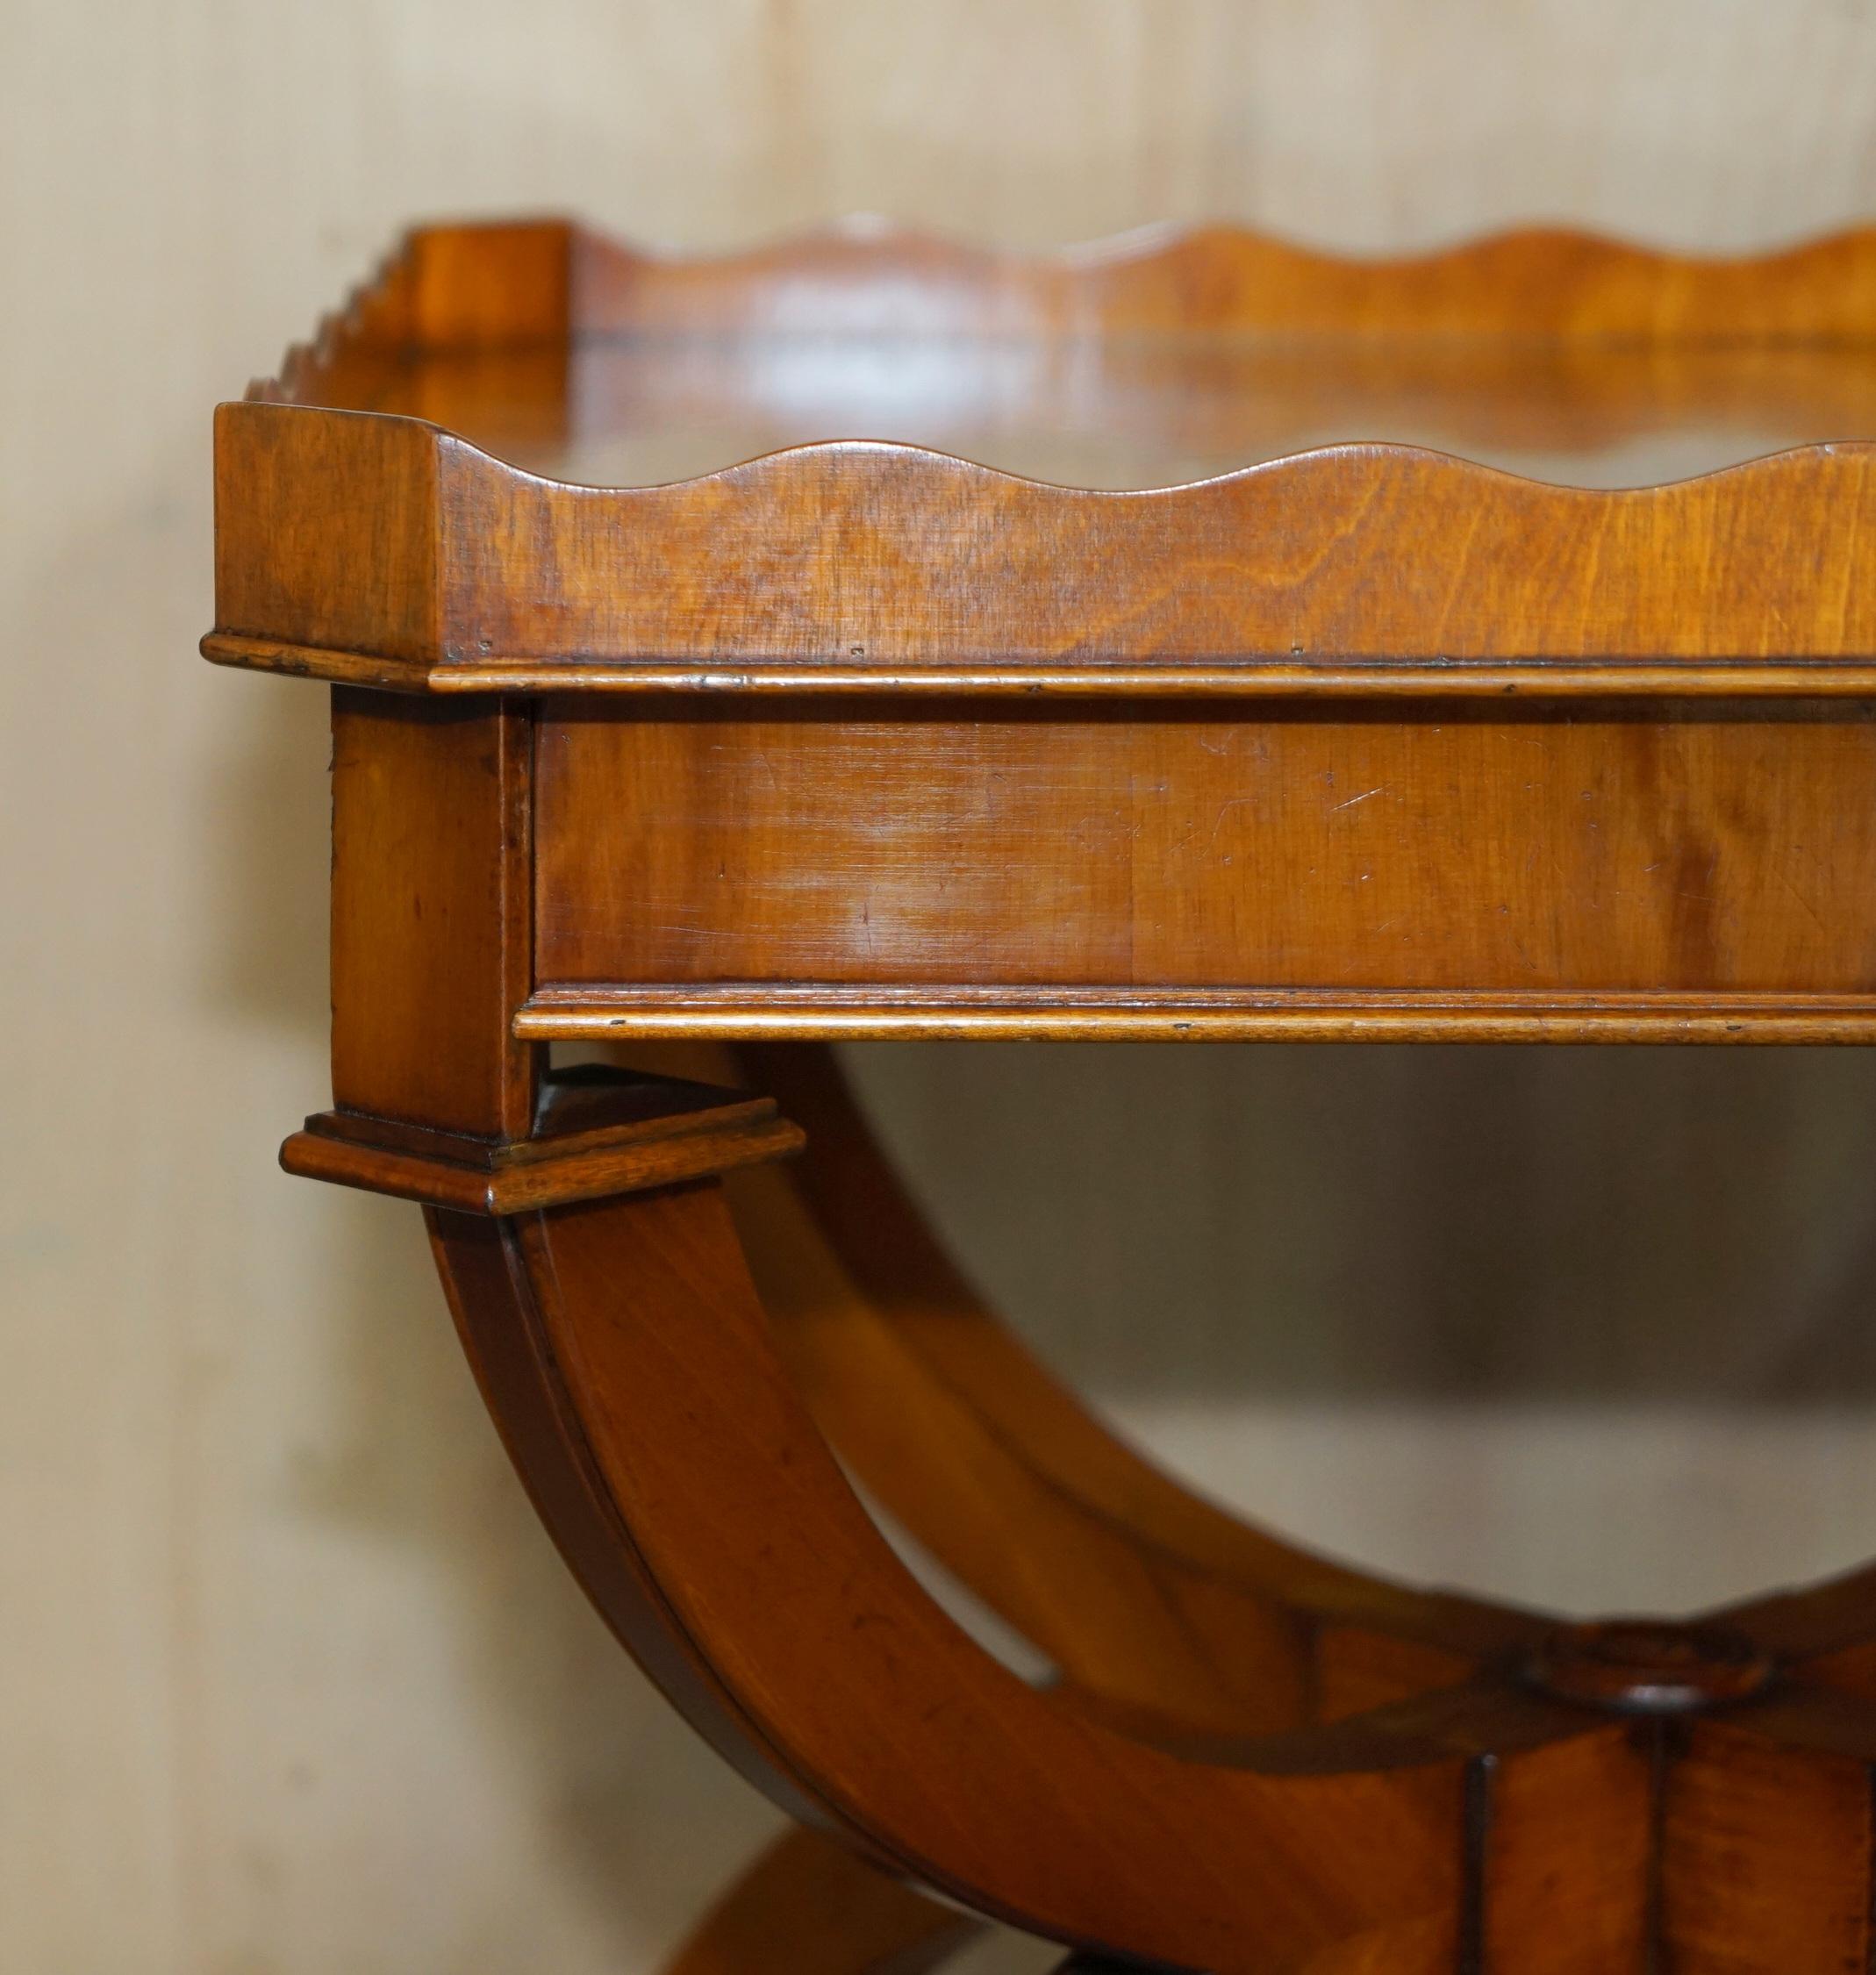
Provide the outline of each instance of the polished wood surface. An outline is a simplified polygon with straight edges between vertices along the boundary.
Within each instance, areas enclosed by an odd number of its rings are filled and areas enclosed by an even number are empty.
[[[1537,1645],[1550,1627],[1537,1616],[1387,1584],[1303,1551],[1200,1501],[1114,1438],[1001,1327],[945,1252],[893,1174],[827,1049],[767,1047],[705,1054],[697,1067],[773,1091],[808,1134],[815,1155],[797,1170],[743,1171],[726,1181],[727,1196],[780,1354],[827,1438],[893,1518],[1050,1660],[1065,1683],[1131,1713],[1132,1721],[1230,1737],[1331,1721],[1468,1678],[1485,1664]]]
[[[777,1115],[773,1099],[662,1081],[622,1085],[616,1077],[598,1081],[576,1069],[543,1078],[530,1134],[514,1141],[442,1132],[346,1108],[317,1114],[282,1146],[282,1163],[289,1172],[469,1213],[510,1214],[727,1170],[799,1151],[800,1129]]]
[[[1545,486],[1400,447],[1357,444],[1155,493],[1048,487],[928,452],[840,440],[661,488],[591,489],[536,477],[411,414],[445,411],[562,466],[672,376],[612,344],[661,337],[743,376],[755,411],[791,387],[770,364],[804,322],[968,374],[954,409],[1097,424],[1135,380],[1150,444],[1201,429],[1222,392],[1221,445],[1252,439],[1264,337],[1340,339],[1302,412],[1479,378],[1479,427],[1577,433],[1577,390],[1665,431],[1710,382],[1744,421],[1857,403],[1876,319],[1876,235],[1720,266],[1540,233],[1367,268],[1225,234],[1028,262],[897,240],[809,241],[724,263],[655,263],[560,225],[422,233],[322,340],[218,423],[218,623],[210,656],[333,679],[333,1105],[287,1142],[290,1170],[420,1201],[465,1350],[533,1504],[605,1620],[677,1707],[746,1777],[815,1832],[758,1870],[693,1946],[706,1969],[755,1951],[870,1975],[928,1966],[965,1936],[925,1895],[1104,1957],[1242,1975],[1840,1975],[1875,1953],[1876,1574],[1686,1621],[1579,1624],[1389,1583],[1308,1554],[1198,1500],[1113,1438],[1008,1337],[923,1224],[813,1036],[877,1033],[1876,1041],[1876,607],[1860,579],[1875,446],[1826,442],[1650,491]],[[1032,1679],[973,1640],[923,1590],[862,1505],[856,1480],[1046,1663]],[[639,1070],[552,1070],[553,1037],[664,1042]],[[1021,339],[1103,347],[1033,391],[994,368]]]
[[[1722,342],[1866,339],[1876,318],[1876,241],[1858,232],[1758,255],[1705,258],[1666,253],[1564,229],[1525,228],[1414,256],[1378,259],[1333,254],[1235,227],[1154,228],[1047,254],[1007,254],[860,221],[823,233],[718,257],[661,258],[578,227],[568,233],[570,316],[581,327],[610,332],[885,329],[941,333],[1116,334],[1203,328],[1301,333],[1498,334]],[[480,253],[461,234],[447,229],[441,243],[412,243],[415,255]]]
[[[516,464],[557,479],[633,485],[697,476],[764,451],[850,435],[933,447],[1032,477],[1090,487],[1138,488],[1188,480],[1352,438],[1446,449],[1537,477],[1599,486],[1683,477],[1772,450],[1876,432],[1876,376],[1870,364],[1876,259],[1865,238],[1825,242],[1762,262],[1694,261],[1567,233],[1529,232],[1400,262],[1341,259],[1228,229],[1147,234],[1057,256],[997,256],[934,239],[858,228],[717,260],[662,261],[577,229],[565,241],[569,350],[557,376],[534,350],[427,333],[426,361],[404,364],[376,385],[369,407],[431,419]],[[412,243],[419,292],[458,293],[444,263],[469,253],[462,236],[439,233]],[[300,402],[363,402],[307,375],[293,387]]]
[[[1125,1650],[1084,1687],[1024,1688],[935,1613],[879,1540],[821,1446],[782,1363],[801,1325],[855,1328],[813,1268],[791,1262],[760,1207],[743,1225],[784,1288],[773,1344],[720,1198],[709,1182],[505,1220],[440,1214],[433,1221],[460,1324],[535,1499],[601,1607],[699,1728],[753,1778],[881,1864],[1024,1926],[1106,1950],[1221,1970],[1647,1969],[1665,1951],[1697,1974],[1843,1967],[1871,1944],[1865,1702],[1822,1683],[1806,1657],[1872,1616],[1865,1580],[1717,1615],[1712,1628],[1608,1628],[1593,1648],[1605,1673],[1634,1654],[1635,1700],[1592,1704],[1553,1671],[1585,1648],[1571,1627],[1531,1657],[1316,1729],[1231,1732],[1107,1695]],[[924,1445],[904,1386],[874,1385],[904,1424],[895,1452],[859,1426],[859,1400],[828,1402],[808,1350],[806,1392],[864,1475],[927,1466],[937,1478],[920,1520],[970,1546],[970,1516],[946,1501],[948,1458],[1005,1514],[1005,1558],[1073,1576],[1045,1510],[955,1431]],[[810,1213],[854,1283],[863,1282],[877,1191],[861,1191],[834,1122],[820,1195],[843,1211]],[[913,1249],[899,1304],[883,1318],[927,1364],[949,1320]],[[1124,1635],[1101,1608],[1171,1609],[1106,1568],[1091,1573],[1081,1606],[1092,1635]],[[1300,1615],[1309,1607],[1309,1569],[1242,1532],[1232,1542],[1265,1575],[1287,1568]],[[1460,1664],[1482,1639],[1481,1616],[1456,1605],[1443,1623]],[[1774,1662],[1758,1688],[1736,1693],[1734,1634]],[[1138,1664],[1170,1664],[1150,1623],[1131,1628]],[[1028,1439],[1054,1463],[1064,1444],[1044,1408]],[[1350,1585],[1344,1608],[1386,1614],[1390,1592]],[[934,1389],[969,1390],[969,1339]],[[1124,1473],[1119,1449],[1067,1469]],[[1505,1614],[1501,1638],[1536,1637],[1534,1621]],[[1682,1691],[1657,1700],[1664,1652]],[[969,1566],[995,1600],[1006,1572]],[[1185,1542],[1214,1513],[1185,1504]],[[1328,1843],[1334,1863],[1297,1850]]]
[[[1308,448],[1357,440],[1452,452],[1533,478],[1582,486],[1639,486],[1719,469],[1759,454],[1876,430],[1876,380],[1868,342],[1637,341],[1516,334],[1170,328],[1116,333],[986,337],[968,344],[932,330],[858,326],[846,331],[768,328],[723,334],[641,330],[576,335],[562,352],[528,348],[447,354],[404,365],[368,393],[369,410],[430,419],[511,464],[556,480],[623,487],[701,476],[733,462],[840,434],[934,449],[1032,479],[1112,490],[1196,480]]]
[[[532,733],[528,720],[511,705],[417,701],[342,691],[333,694],[332,940],[333,1099],[340,1109],[491,1138],[525,1138],[533,1124],[536,1097],[533,1054],[505,1034],[505,1013],[528,982]]]
[[[1113,494],[1046,487],[928,452],[852,440],[806,447],[665,488],[605,490],[538,480],[423,426],[269,404],[222,408],[218,444],[228,531],[209,656],[259,668],[420,690],[836,690],[1113,691],[1358,692],[1376,672],[1429,695],[1507,689],[1767,691],[1766,672],[1786,691],[1872,691],[1876,606],[1854,574],[1876,483],[1863,442],[1792,452],[1662,489],[1605,493],[1543,486],[1429,453],[1352,444],[1156,493]],[[398,490],[380,529],[348,528],[337,555],[297,523],[381,478]],[[428,628],[376,607],[385,593],[425,597]],[[1539,667],[1547,658],[1586,663],[1558,679]]]
[[[970,1887],[972,1904],[1035,1929],[1199,1967],[1305,1964],[1351,1938],[1414,1967],[1440,1967],[1456,1950],[1464,1846],[1464,1771],[1489,1751],[1514,1769],[1522,1749],[1545,1732],[1606,1734],[1530,1699],[1371,1716],[1350,1748],[1257,1746],[1243,1766],[1217,1767],[1170,1757],[1026,1688],[968,1642],[904,1574],[840,1477],[771,1353],[755,1294],[734,1262],[721,1202],[706,1189],[563,1210],[517,1226],[438,1217],[437,1240],[459,1320],[504,1413],[521,1400],[492,1356],[526,1336],[562,1417],[556,1438],[513,1442],[537,1495],[581,1516],[583,1527],[550,1526],[583,1564],[590,1592],[648,1662],[683,1649],[709,1669],[708,1679],[667,1680],[698,1726],[752,1774],[942,1891]],[[596,1577],[591,1498],[634,1530],[635,1564]],[[584,1478],[576,1492],[559,1475],[576,1445]]]
[[[561,224],[424,232],[282,377],[219,414],[218,626],[204,648],[223,662],[414,690],[1126,690],[1207,692],[1782,691],[1876,690],[1876,609],[1854,572],[1870,510],[1876,234],[1738,262],[1701,262],[1553,233],[1514,235],[1417,262],[1351,264],[1225,231],[1053,260],[1013,261],[902,238],[811,240],[722,262],[659,262]],[[1478,462],[1516,464],[1564,485],[1502,476]],[[670,485],[573,485],[610,473]]]
[[[1248,716],[1229,709],[1169,710],[1118,701],[1083,712],[942,705],[882,719],[863,706],[748,711],[691,700],[615,715],[568,700],[548,703],[540,731],[533,1014],[584,1009],[595,1027],[613,992],[626,1009],[709,989],[734,1004],[930,1010],[949,989],[1013,1006],[1055,994],[1092,1005],[1223,989],[1868,997],[1876,984],[1876,727],[1865,707],[1584,707],[1567,720],[1461,707]]]

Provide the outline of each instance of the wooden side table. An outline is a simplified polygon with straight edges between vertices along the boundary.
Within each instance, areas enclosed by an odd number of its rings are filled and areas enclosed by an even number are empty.
[[[1221,231],[1028,261],[856,231],[722,260],[655,261],[564,223],[423,230],[276,381],[218,412],[218,662],[329,681],[333,702],[333,1106],[286,1142],[289,1170],[421,1201],[462,1337],[518,1469],[572,1569],[637,1660],[719,1751],[827,1843],[790,1847],[726,1911],[715,1944],[766,1943],[772,1966],[907,1968],[935,1959],[969,1923],[870,1878],[852,1859],[1095,1955],[1257,1974],[1844,1975],[1876,1955],[1876,1574],[1682,1622],[1581,1625],[1378,1581],[1298,1550],[1195,1499],[1113,1440],[1002,1332],[920,1222],[831,1067],[828,1040],[867,1036],[1871,1042],[1876,1020],[1876,233],[1746,262],[1696,262],[1560,233],[1518,233],[1412,262],[1353,264]],[[1030,1685],[975,1645],[917,1588],[858,1503],[829,1446],[896,1516],[1049,1658],[1056,1678]],[[548,1068],[558,1039],[690,1048],[692,1076]],[[806,1885],[850,1921],[819,1950],[781,1919]]]

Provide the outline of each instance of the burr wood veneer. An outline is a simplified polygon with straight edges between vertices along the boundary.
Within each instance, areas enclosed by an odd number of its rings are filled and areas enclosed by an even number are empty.
[[[557,221],[426,230],[274,381],[217,415],[217,660],[333,685],[333,1103],[283,1149],[289,1169],[422,1201],[458,1328],[519,1471],[575,1572],[645,1670],[724,1756],[810,1828],[751,1876],[691,1948],[685,1971],[928,1967],[988,1915],[1099,1955],[1255,1975],[1839,1975],[1876,1958],[1876,1578],[1759,1600],[1701,1621],[1586,1626],[1382,1582],[1300,1551],[1195,1499],[1113,1440],[993,1322],[906,1202],[824,1048],[870,1034],[1871,1041],[1876,1025],[1876,233],[1728,264],[1527,233],[1405,263],[1348,263],[1222,230],[1020,260],[863,228],[720,261],[657,261]],[[862,1510],[834,1451],[902,1523],[1043,1655],[1052,1678],[1029,1684],[975,1645],[918,1588]],[[636,1069],[547,1073],[553,1038],[629,1043]]]

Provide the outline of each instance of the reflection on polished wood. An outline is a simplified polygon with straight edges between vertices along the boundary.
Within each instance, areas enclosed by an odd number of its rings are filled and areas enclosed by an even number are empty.
[[[433,419],[512,464],[555,479],[610,486],[648,485],[700,476],[763,453],[841,437],[937,449],[1031,479],[1097,489],[1145,489],[1201,479],[1316,447],[1371,441],[1450,452],[1536,479],[1588,487],[1642,486],[1693,476],[1779,450],[1876,433],[1876,350],[1867,346],[1598,345],[1480,336],[1381,340],[1366,336],[1160,332],[1137,337],[960,341],[910,335],[829,336],[770,334],[695,343],[669,334],[577,337],[560,364],[527,353],[475,354],[410,363],[390,378],[371,408]]]
[[[555,478],[627,486],[695,476],[781,447],[863,437],[953,452],[1012,473],[1094,488],[1150,487],[1202,477],[1319,445],[1365,440],[1450,450],[1537,477],[1606,487],[1683,477],[1778,449],[1876,433],[1876,246],[1858,235],[1763,260],[1702,262],[1559,233],[1530,232],[1405,261],[1371,261],[1320,254],[1227,229],[1127,239],[1048,260],[978,252],[933,239],[857,228],[712,261],[660,261],[588,232],[518,229],[501,242],[443,229],[416,237],[405,264],[422,354],[387,347],[365,388],[350,374],[335,392],[303,371],[294,397],[430,419],[518,465]],[[564,295],[563,305],[495,337],[461,308],[498,254],[527,268],[502,294]]]
[[[1535,232],[1402,262],[1356,263],[1221,231],[1029,261],[877,233],[827,236],[713,261],[659,261],[560,223],[426,230],[284,372],[218,416],[218,660],[333,681],[333,1103],[283,1149],[290,1169],[422,1202],[460,1335],[517,1468],[574,1572],[651,1678],[723,1756],[811,1830],[758,1866],[692,1943],[680,1975],[795,1966],[910,1975],[995,1919],[1105,1960],[1261,1975],[1845,1975],[1876,1955],[1876,1572],[1685,1622],[1579,1625],[1385,1581],[1312,1556],[1196,1499],[1113,1438],[1005,1334],[920,1220],[814,1037],[879,1034],[1876,1041],[1875,233],[1723,263]],[[863,1510],[848,1474],[1047,1663],[1033,1683],[976,1643],[926,1594]],[[560,1035],[662,1045],[641,1072],[548,1073],[543,1044]],[[1069,483],[1052,487],[876,438],[956,448]],[[1601,485],[1720,465],[1713,477],[1625,491]]]

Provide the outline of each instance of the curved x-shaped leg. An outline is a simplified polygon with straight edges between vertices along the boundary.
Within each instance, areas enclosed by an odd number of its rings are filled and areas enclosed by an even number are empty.
[[[878,1500],[960,1579],[1052,1659],[1081,1705],[1167,1742],[1210,1742],[1343,1715],[1470,1678],[1481,1661],[1543,1635],[1543,1621],[1378,1583],[1249,1528],[1171,1481],[1087,1413],[985,1308],[900,1186],[825,1045],[671,1051],[666,1063],[690,1074],[770,1091],[809,1132],[810,1151],[798,1164],[747,1170],[728,1181],[732,1209],[783,1353],[825,1434]],[[729,1941],[750,1946],[749,1971],[801,1951],[831,1973],[963,1939],[956,1913],[879,1878],[862,1895],[863,1864],[829,1863],[827,1840],[799,1833],[782,1841],[739,1881],[666,1975],[689,1975],[693,1950],[707,1945],[716,1975]]]
[[[825,1045],[671,1052],[672,1068],[772,1091],[810,1134],[810,1151],[798,1164],[748,1169],[728,1182],[734,1215],[786,1361],[826,1436],[902,1526],[1053,1661],[1084,1706],[1165,1739],[1248,1735],[1343,1715],[1469,1678],[1479,1659],[1544,1630],[1541,1622],[1382,1585],[1248,1528],[1170,1481],[1085,1412],[984,1307],[904,1191]],[[956,1913],[877,1874],[816,1834],[798,1832],[778,1842],[734,1886],[665,1975],[731,1975],[805,1958],[853,1975],[960,1944],[972,1929]]]
[[[612,1136],[587,1104],[564,1149],[538,1146],[489,1182],[413,1175],[411,1152],[346,1150],[346,1177],[484,1208],[432,1211],[438,1254],[464,1338],[516,1461],[567,1556],[618,1632],[695,1725],[777,1800],[882,1868],[987,1914],[1088,1950],[1193,1967],[1340,1975],[1442,1970],[1818,1971],[1860,1966],[1869,1952],[1874,1706],[1861,1698],[1865,1596],[1854,1585],[1736,1610],[1723,1626],[1557,1628],[1535,1648],[1528,1616],[1366,1586],[1183,1498],[980,1341],[957,1350],[959,1304],[914,1284],[892,1302],[872,1280],[863,1237],[824,1208],[740,1183],[745,1226],[784,1313],[769,1321],[716,1173],[785,1141],[748,1106],[703,1113],[691,1092],[660,1127],[639,1088]],[[1035,1566],[964,1571],[1049,1645],[1071,1678],[1056,1690],[1031,1689],[975,1646],[916,1586],[857,1502],[783,1361],[780,1342],[888,1501],[941,1504],[921,1534],[965,1563],[989,1552],[997,1503],[1016,1504],[1005,1532]],[[1465,1678],[1332,1723],[1320,1721],[1318,1637],[1354,1611],[1358,1628],[1450,1654]],[[919,1454],[907,1460],[839,1389],[816,1333],[862,1343],[890,1373],[875,1406]],[[1189,1614],[1197,1614],[1198,1705],[1165,1670]],[[1272,1614],[1295,1620],[1303,1664],[1268,1650]],[[1285,1698],[1272,1702],[1229,1657],[1240,1639]],[[302,1170],[336,1165],[331,1148],[296,1155]]]
[[[1334,1719],[1469,1678],[1481,1664],[1543,1638],[1547,1621],[1478,1601],[1409,1590],[1335,1564],[1253,1528],[1190,1492],[1115,1437],[1051,1377],[984,1306],[904,1192],[824,1046],[787,1046],[741,1052],[750,1084],[771,1091],[809,1135],[799,1163],[745,1170],[728,1183],[733,1212],[781,1350],[828,1439],[893,1516],[1095,1701],[1235,1736]]]
[[[1327,1728],[1250,1742],[1227,1763],[1177,1757],[1025,1686],[972,1644],[916,1587],[859,1506],[779,1364],[717,1184],[709,1182],[505,1220],[436,1213],[438,1250],[469,1348],[539,1506],[597,1602],[669,1694],[725,1755],[798,1815],[836,1830],[881,1864],[999,1918],[1066,1941],[1199,1968],[1450,1969],[1466,1936],[1539,1905],[1603,1912],[1610,1888],[1644,1857],[1648,1771],[1623,1726],[1510,1687],[1469,1686]],[[1584,1789],[1594,1790],[1596,1825],[1560,1857],[1539,1840]]]

